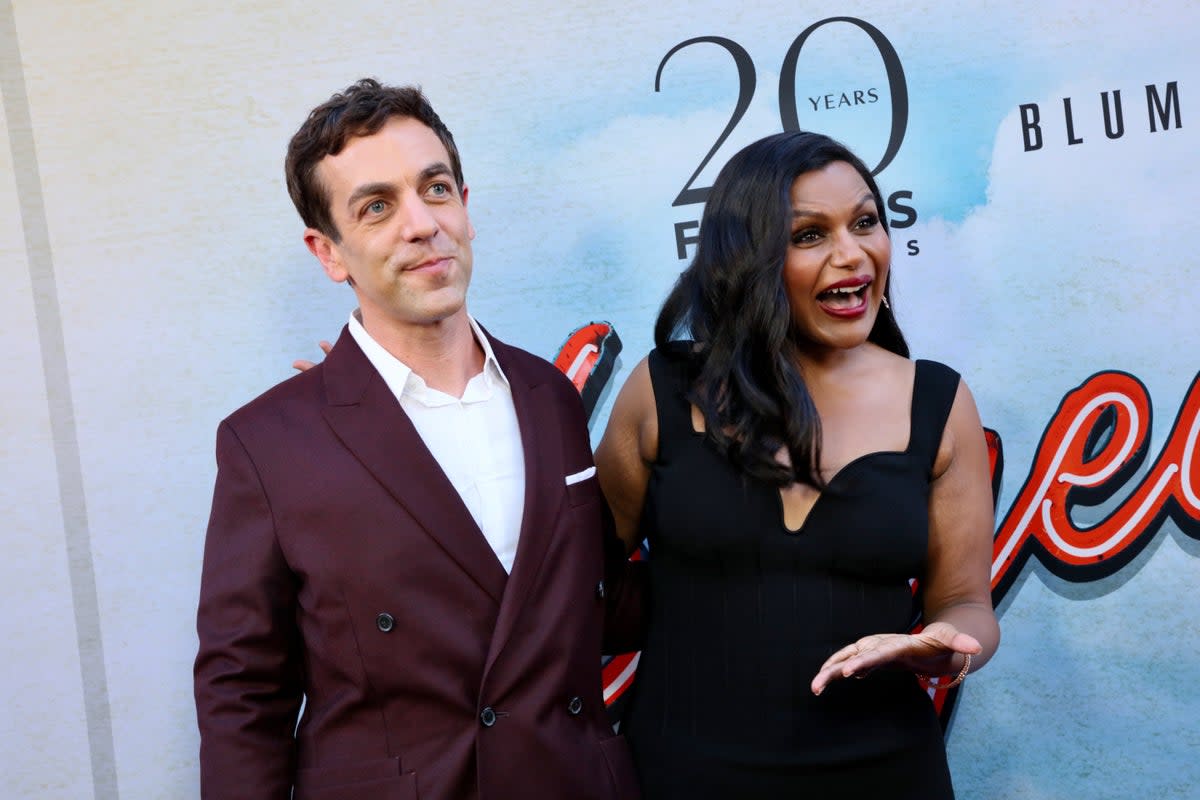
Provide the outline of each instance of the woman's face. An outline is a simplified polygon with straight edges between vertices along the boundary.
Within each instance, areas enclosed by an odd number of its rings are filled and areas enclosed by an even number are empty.
[[[846,162],[835,161],[820,169],[799,175],[793,183],[791,194],[792,213],[791,230],[783,277],[794,324],[802,336],[801,347],[809,353],[851,348],[865,343],[874,323],[887,281],[891,249],[873,194],[855,168]]]

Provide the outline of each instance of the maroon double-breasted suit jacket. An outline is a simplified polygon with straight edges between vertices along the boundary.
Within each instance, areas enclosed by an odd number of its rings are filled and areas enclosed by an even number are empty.
[[[294,786],[295,800],[624,799],[638,796],[624,739],[613,734],[603,705],[599,656],[605,597],[601,494],[594,476],[567,486],[566,478],[594,466],[582,406],[573,386],[549,363],[492,339],[496,357],[510,382],[524,450],[527,488],[519,544],[511,575],[506,574],[475,522],[377,371],[345,330],[325,362],[277,386],[230,416],[218,427],[216,485],[205,550],[198,616],[199,649],[194,672],[204,798],[287,799]]]

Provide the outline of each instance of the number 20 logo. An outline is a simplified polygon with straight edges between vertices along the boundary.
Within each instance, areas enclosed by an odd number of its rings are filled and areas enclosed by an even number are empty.
[[[779,90],[779,109],[784,131],[800,130],[796,93],[796,76],[800,51],[813,32],[830,23],[845,22],[857,26],[867,34],[875,45],[885,65],[891,99],[892,113],[890,135],[883,155],[871,172],[876,176],[889,165],[898,152],[905,134],[908,120],[908,100],[906,80],[897,52],[883,33],[871,24],[857,18],[840,16],[827,18],[811,25],[794,40],[786,53],[781,70]],[[756,88],[756,71],[749,53],[737,42],[721,36],[700,36],[681,42],[668,51],[658,66],[655,78],[655,92],[661,91],[662,73],[668,61],[679,51],[696,44],[711,43],[723,47],[732,57],[738,70],[739,90],[737,102],[730,119],[671,205],[676,207],[706,202],[711,187],[694,187],[695,181],[748,110]],[[895,227],[905,227],[915,221],[915,212],[909,207],[896,208],[888,201],[895,211],[902,209],[912,215],[908,222]],[[911,192],[896,192],[891,200],[898,195],[911,197]]]

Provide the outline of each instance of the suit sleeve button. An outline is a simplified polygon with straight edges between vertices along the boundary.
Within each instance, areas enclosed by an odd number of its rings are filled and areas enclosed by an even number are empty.
[[[497,722],[497,716],[494,710],[489,706],[484,708],[480,714],[480,722],[486,727],[492,727]]]
[[[583,708],[583,701],[579,696],[575,696],[569,699],[567,707],[568,712],[573,716],[576,716],[580,714]]]
[[[602,579],[596,586],[596,594],[597,598],[603,600],[606,595],[606,590],[605,583]]]
[[[382,632],[387,633],[394,629],[395,622],[394,617],[388,613],[384,612],[377,615],[376,620],[377,628]]]

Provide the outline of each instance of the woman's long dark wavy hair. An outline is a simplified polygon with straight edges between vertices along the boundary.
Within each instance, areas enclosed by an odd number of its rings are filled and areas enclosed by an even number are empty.
[[[820,420],[799,366],[797,336],[782,276],[792,227],[791,191],[795,178],[838,161],[855,167],[874,196],[882,226],[887,229],[882,195],[868,169],[848,148],[825,135],[800,131],[772,135],[743,148],[724,166],[711,189],[702,218],[697,253],[664,302],[655,325],[655,345],[665,349],[675,339],[692,338],[693,378],[688,397],[703,413],[708,438],[746,474],[782,487],[797,480],[822,489],[826,485],[819,472],[821,433]],[[889,303],[881,306],[868,340],[904,357],[910,353],[890,307],[890,288],[884,287]],[[792,467],[779,463],[775,454],[786,446]]]

